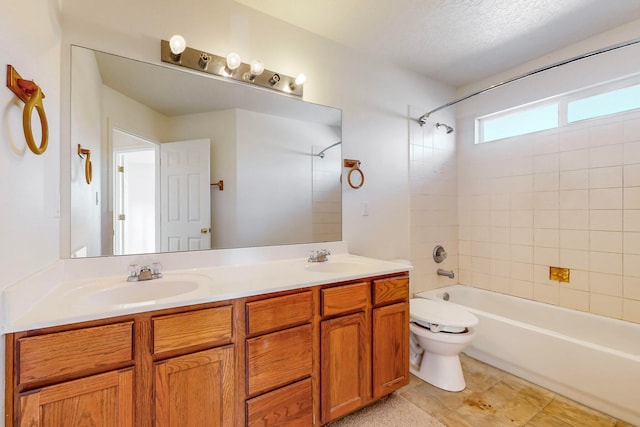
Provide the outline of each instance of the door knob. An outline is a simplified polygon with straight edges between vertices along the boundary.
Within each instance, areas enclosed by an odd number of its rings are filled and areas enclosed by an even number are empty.
[[[200,232],[203,234],[206,234],[210,232],[212,230],[209,228],[201,228]]]

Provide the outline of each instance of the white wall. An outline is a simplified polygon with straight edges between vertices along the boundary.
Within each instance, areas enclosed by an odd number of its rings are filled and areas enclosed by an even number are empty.
[[[474,117],[634,73],[640,71],[640,46],[634,46],[581,61],[539,74],[476,97],[458,106],[459,258],[459,282],[505,293],[611,317],[640,322],[640,273],[637,267],[640,260],[640,217],[638,169],[640,165],[640,115],[633,113],[605,119],[587,121],[558,130],[543,132],[509,140],[474,145]],[[569,57],[636,37],[640,21],[594,38],[507,73],[513,75]],[[571,267],[571,283],[561,283],[549,280],[549,266]],[[494,82],[503,79],[503,75],[495,77]]]
[[[49,143],[47,151],[38,157],[27,149],[22,130],[22,101],[16,101],[13,93],[3,85],[0,91],[0,108],[2,116],[0,123],[0,168],[3,177],[0,181],[0,191],[3,207],[0,211],[0,233],[2,240],[0,255],[0,291],[9,285],[58,259],[59,249],[59,225],[58,210],[60,159],[60,30],[59,7],[55,1],[25,0],[18,4],[12,1],[0,0],[0,8],[3,12],[0,16],[0,56],[3,60],[2,73],[5,73],[5,63],[12,64],[24,79],[33,80],[41,87],[45,95],[44,104],[49,126]],[[0,336],[0,367],[4,373],[4,336]],[[0,378],[0,401],[4,401],[4,376]],[[0,409],[0,419],[4,419],[4,404]],[[33,122],[33,130],[40,129],[40,123]],[[34,138],[40,141],[39,134]]]

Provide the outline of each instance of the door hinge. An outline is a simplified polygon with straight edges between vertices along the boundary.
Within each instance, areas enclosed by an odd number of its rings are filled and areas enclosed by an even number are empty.
[[[125,220],[125,214],[119,214],[118,216],[118,220],[123,221]]]
[[[117,171],[121,173],[124,173],[124,166],[118,166]]]

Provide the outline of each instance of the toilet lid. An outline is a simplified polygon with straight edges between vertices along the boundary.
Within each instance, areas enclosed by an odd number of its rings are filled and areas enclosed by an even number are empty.
[[[438,330],[456,332],[464,328],[476,326],[479,322],[476,316],[457,305],[444,301],[421,298],[414,298],[410,300],[410,316],[412,320],[416,322],[432,329],[436,325]]]

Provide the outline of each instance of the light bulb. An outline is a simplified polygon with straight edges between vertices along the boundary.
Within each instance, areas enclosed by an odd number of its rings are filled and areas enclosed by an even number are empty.
[[[304,84],[306,81],[306,75],[302,73],[301,73],[296,77],[295,81],[295,85],[298,86]]]
[[[228,54],[226,58],[227,68],[232,71],[237,69],[241,64],[241,60],[240,56],[236,53],[232,52]]]
[[[290,82],[289,87],[292,91],[296,90],[298,86],[302,85],[306,81],[306,77],[303,73],[299,73],[294,82]]]
[[[264,72],[264,65],[262,61],[257,59],[253,61],[252,62],[250,68],[250,72],[254,77],[260,75]]]
[[[185,51],[186,47],[186,42],[184,38],[179,35],[175,35],[170,38],[169,43],[170,48],[171,52],[175,55],[179,55]]]

